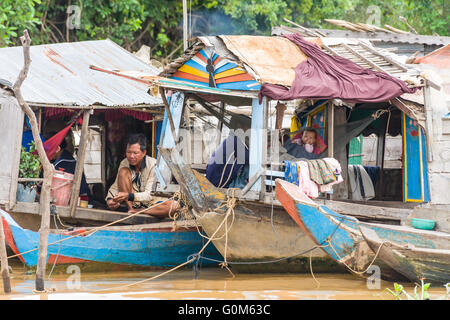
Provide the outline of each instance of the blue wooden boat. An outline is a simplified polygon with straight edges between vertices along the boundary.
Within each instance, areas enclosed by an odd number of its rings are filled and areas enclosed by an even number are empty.
[[[428,282],[444,284],[450,282],[450,234],[442,232],[415,229],[410,228],[398,230],[403,235],[395,239],[385,237],[386,232],[380,232],[380,230],[361,225],[361,232],[364,238],[374,252],[379,252],[378,256],[387,264],[405,276],[412,281],[420,283],[421,278]],[[422,241],[404,243],[405,233],[412,234],[419,236]]]
[[[50,230],[48,238],[48,264],[70,264],[105,263],[126,266],[137,266],[157,268],[170,268],[186,262],[191,255],[198,253],[206,242],[203,237],[199,234],[194,222],[190,220],[177,221],[177,231],[172,231],[172,222],[163,222],[140,225],[108,227],[94,232],[95,228],[77,228],[73,230]],[[7,244],[15,254],[25,253],[17,257],[28,267],[33,267],[37,265],[38,257],[38,250],[32,250],[38,248],[39,236],[38,232],[25,229],[18,225],[8,213],[0,209]],[[220,255],[213,245],[209,244],[201,255],[213,259],[220,259]],[[212,265],[210,261],[203,261],[202,266]],[[50,244],[69,237],[73,238],[51,245]],[[89,231],[83,235],[72,237],[83,233]]]
[[[371,224],[358,221],[356,218],[340,214],[323,205],[319,205],[304,194],[298,186],[284,180],[276,179],[276,196],[287,212],[300,228],[335,261],[345,266],[351,271],[360,276],[369,276],[374,272],[366,273],[365,272],[369,266],[374,265],[380,267],[381,277],[386,280],[406,280],[406,278],[376,256],[362,236],[358,226],[363,225],[378,230],[390,238],[398,236],[397,228],[390,229],[384,225],[378,224]],[[420,237],[410,234],[402,240],[415,242],[421,241]]]

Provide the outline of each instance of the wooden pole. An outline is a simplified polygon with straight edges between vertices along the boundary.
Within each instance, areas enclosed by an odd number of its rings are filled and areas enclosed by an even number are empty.
[[[172,135],[175,143],[176,145],[178,141],[175,130],[175,127],[172,115],[165,93],[164,89],[160,87],[160,92],[165,108],[171,129]]]
[[[223,128],[223,121],[225,110],[225,104],[224,102],[220,102],[220,104],[221,114],[220,112],[221,118],[219,119],[218,128],[218,135],[216,141],[216,145],[219,145],[221,141],[222,132]]]
[[[375,187],[376,195],[375,199],[382,200],[384,182],[383,184],[384,176],[384,157],[385,153],[386,135],[388,129],[387,126],[387,119],[389,115],[385,114],[380,117],[381,124],[377,142],[376,166],[380,168],[378,182]]]
[[[70,216],[74,218],[76,208],[78,201],[80,188],[84,165],[84,161],[85,157],[87,144],[88,140],[88,128],[91,110],[84,111],[82,127],[80,139],[80,143],[77,155],[76,168],[75,166],[74,179],[71,193],[70,202]]]
[[[185,51],[188,47],[188,43],[187,38],[188,38],[187,25],[187,0],[183,0],[183,46]]]
[[[39,133],[36,117],[34,113],[22,96],[20,87],[27,76],[31,61],[30,54],[30,46],[31,40],[27,30],[24,30],[24,35],[20,39],[23,47],[24,57],[24,66],[19,74],[18,78],[13,87],[14,94],[20,106],[29,119],[31,126],[33,136],[43,169],[43,182],[41,190],[39,211],[41,216],[41,226],[39,230],[39,235],[38,260],[36,272],[36,291],[44,291],[44,280],[47,258],[48,237],[50,221],[50,196],[52,179],[54,174],[54,168],[47,157]]]
[[[423,89],[424,103],[426,122],[425,124],[426,128],[425,132],[427,152],[427,161],[430,162],[433,160],[432,146],[433,128],[433,116],[431,102],[431,94],[430,81],[426,79],[425,81],[425,85]]]
[[[329,102],[327,110],[328,132],[327,130],[328,142],[328,157],[334,158],[334,104],[331,102]]]
[[[2,219],[1,214],[0,216],[0,251],[1,269],[1,273],[3,281],[3,283],[4,293],[7,294],[11,293],[11,286],[10,281],[8,261],[6,249],[5,238]]]

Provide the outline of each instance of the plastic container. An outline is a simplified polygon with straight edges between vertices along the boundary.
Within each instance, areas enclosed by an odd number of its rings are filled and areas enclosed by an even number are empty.
[[[69,204],[71,193],[74,175],[60,170],[61,171],[55,171],[52,181],[51,192],[51,197],[53,200],[55,205],[63,206],[67,206]]]
[[[411,223],[412,227],[417,228],[415,229],[429,230],[433,230],[436,222],[433,220],[424,219],[412,218]]]
[[[18,186],[17,190],[16,199],[19,202],[27,202],[31,203],[35,201],[36,195],[36,188],[24,187],[25,186],[19,183]]]

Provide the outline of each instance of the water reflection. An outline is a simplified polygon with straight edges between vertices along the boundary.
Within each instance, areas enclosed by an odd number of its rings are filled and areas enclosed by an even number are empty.
[[[392,300],[393,296],[385,292],[385,288],[393,289],[393,283],[381,281],[380,288],[372,289],[367,284],[365,279],[348,274],[315,274],[317,282],[312,278],[311,274],[236,274],[233,278],[228,271],[219,267],[201,269],[197,279],[194,279],[194,272],[190,269],[177,270],[151,281],[143,281],[161,273],[163,271],[149,271],[89,273],[81,273],[78,287],[74,286],[69,274],[59,271],[52,274],[50,280],[46,281],[46,287],[54,292],[43,294],[33,294],[34,284],[34,274],[25,274],[23,268],[15,266],[11,275],[12,295],[0,295],[0,300],[33,299],[57,300],[98,299],[202,299],[238,299],[303,300],[307,299],[352,300]],[[445,288],[433,287],[428,291],[433,299],[445,293]],[[408,283],[403,283],[407,292],[412,293],[415,285]]]

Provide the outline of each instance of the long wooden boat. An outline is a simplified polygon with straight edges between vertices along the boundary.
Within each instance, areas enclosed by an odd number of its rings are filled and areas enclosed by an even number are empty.
[[[219,230],[217,230],[224,220],[227,209],[226,202],[232,195],[232,190],[225,194],[210,183],[203,175],[199,173],[181,159],[176,151],[171,149],[159,148],[160,152],[185,195],[189,204],[190,211],[197,220],[206,234],[210,237],[216,232],[212,242],[235,271],[242,272],[310,272],[310,263],[313,263],[313,272],[345,272],[344,268],[332,260],[322,251],[316,248],[315,243],[301,230],[296,225],[283,208],[274,208],[273,213],[271,207],[257,202],[244,201],[238,200],[235,205],[233,211]]]
[[[335,261],[345,266],[351,271],[360,276],[370,276],[372,272],[368,273],[364,272],[372,265],[377,265],[380,269],[382,278],[386,280],[405,280],[405,278],[393,268],[377,257],[362,236],[358,226],[363,225],[383,232],[390,238],[394,238],[398,236],[408,236],[398,232],[400,226],[392,226],[393,228],[379,224],[373,224],[361,222],[355,218],[337,213],[323,205],[318,204],[304,194],[298,186],[289,182],[280,179],[276,179],[276,194],[277,198],[283,205],[285,209],[298,226],[325,252]],[[405,238],[404,242],[411,239]]]
[[[361,231],[362,235],[374,252],[379,252],[378,256],[384,262],[414,282],[420,282],[421,278],[428,282],[444,284],[450,282],[450,234],[436,231],[420,230],[412,228],[398,228],[397,232],[403,236],[394,238],[386,236],[386,232],[381,232],[382,230],[361,225]],[[411,241],[412,237],[416,241]],[[408,241],[403,240],[407,237]]]
[[[176,266],[187,261],[190,255],[198,253],[206,242],[199,233],[193,221],[186,220],[177,222],[178,229],[172,232],[172,223],[166,222],[129,226],[121,226],[109,227],[97,231],[93,228],[77,228],[73,230],[50,230],[48,238],[48,264],[78,264],[89,265],[89,263],[103,263],[126,266],[137,266],[157,268],[166,268]],[[0,210],[7,243],[12,250],[19,258],[28,267],[36,266],[38,259],[38,250],[33,250],[39,247],[39,232],[23,229],[6,211]],[[201,254],[212,259],[220,259],[220,255],[212,244],[209,244]],[[213,265],[213,262],[205,261],[204,266]],[[85,236],[79,235],[86,230]]]

